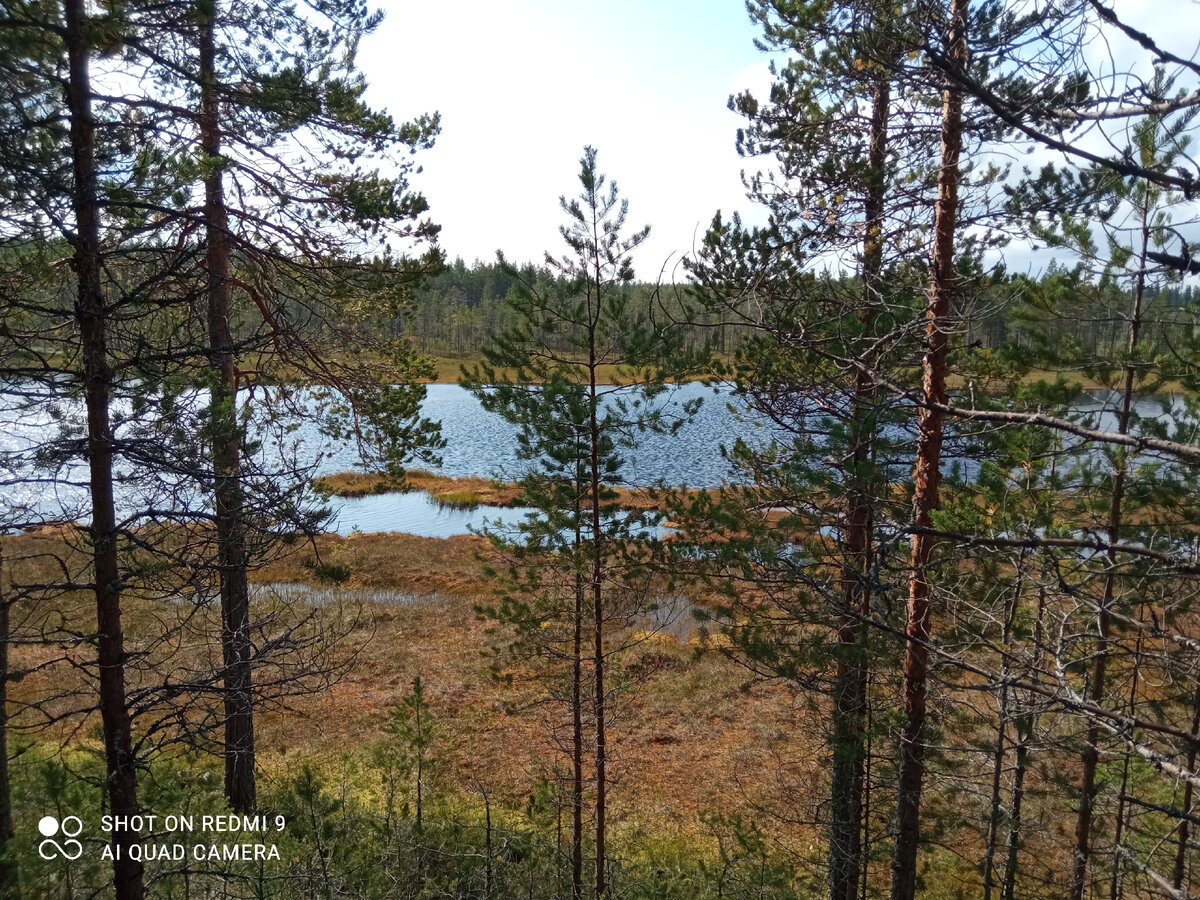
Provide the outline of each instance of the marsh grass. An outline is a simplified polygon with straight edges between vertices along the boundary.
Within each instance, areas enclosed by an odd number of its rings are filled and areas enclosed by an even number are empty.
[[[474,510],[485,503],[478,492],[470,490],[452,490],[433,494],[432,498],[438,506],[454,509]]]
[[[427,681],[430,703],[448,739],[450,789],[468,792],[476,779],[488,784],[499,802],[521,809],[554,757],[547,736],[547,709],[523,704],[493,679],[491,650],[497,638],[474,612],[476,604],[491,600],[494,586],[479,564],[490,552],[485,540],[470,535],[440,540],[400,534],[327,535],[254,572],[255,614],[306,616],[315,611],[343,632],[325,659],[342,673],[336,683],[264,708],[256,722],[265,776],[269,779],[306,761],[365,755],[380,736],[388,707],[419,674]],[[719,802],[741,803],[731,775],[755,755],[757,721],[792,719],[785,693],[766,685],[743,691],[744,671],[718,653],[700,653],[685,640],[648,636],[628,656],[628,665],[649,673],[645,687],[628,709],[615,736],[622,786],[617,792],[618,821],[641,822],[645,827],[698,832],[697,811]],[[88,647],[72,651],[73,661],[44,668],[11,687],[16,708],[69,688],[82,711],[37,736],[38,741],[74,746],[99,721],[85,700],[91,687],[82,667]],[[192,626],[178,651],[188,657],[147,659],[135,677],[147,684],[171,667],[219,666],[219,609],[211,602],[191,614]],[[129,594],[125,610],[131,645],[151,638],[166,616],[180,615],[186,607]],[[32,554],[73,553],[56,533],[6,537],[6,554],[29,561]],[[80,633],[94,630],[94,602],[82,591],[57,598]],[[349,571],[341,584],[322,583],[316,565],[304,566],[306,555]],[[23,646],[12,650],[15,664],[35,663],[50,650]],[[812,729],[796,721],[793,735],[818,753]]]

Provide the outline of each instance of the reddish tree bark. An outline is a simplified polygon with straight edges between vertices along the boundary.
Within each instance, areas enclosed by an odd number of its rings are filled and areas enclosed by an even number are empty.
[[[210,361],[216,375],[211,396],[215,516],[221,601],[225,731],[225,792],[233,810],[252,813],[256,805],[255,758],[249,605],[243,498],[240,463],[241,442],[237,416],[237,379],[231,323],[230,242],[228,212],[224,198],[221,153],[220,105],[216,69],[215,25],[219,7],[214,0],[210,13],[202,20],[199,46],[201,89],[200,138],[207,165],[204,176],[209,345]]]
[[[876,429],[875,408],[877,389],[865,369],[857,372],[853,390],[850,453],[846,503],[843,518],[845,557],[842,567],[842,609],[838,617],[838,658],[834,681],[833,749],[829,859],[829,900],[856,900],[862,861],[864,759],[866,703],[865,618],[870,608],[871,585],[869,578],[874,546],[873,500],[868,473]],[[869,178],[864,204],[865,232],[862,269],[863,295],[859,318],[865,328],[873,319],[882,265],[882,237],[886,182],[885,172],[891,83],[881,76],[874,84],[869,144]]]
[[[962,138],[962,93],[953,74],[965,71],[967,58],[966,36],[968,0],[952,0],[950,21],[946,40],[948,65],[952,68],[944,87],[941,135],[941,165],[938,181],[926,350],[923,362],[923,394],[927,404],[920,410],[915,474],[914,519],[916,530],[912,542],[906,624],[906,649],[903,668],[903,688],[906,718],[900,741],[900,762],[892,874],[891,900],[912,900],[915,894],[922,786],[925,769],[926,684],[931,621],[929,567],[935,539],[927,530],[932,528],[932,513],[939,505],[940,468],[945,414],[938,405],[947,403],[946,383],[949,336],[950,301],[954,288],[954,255]]]

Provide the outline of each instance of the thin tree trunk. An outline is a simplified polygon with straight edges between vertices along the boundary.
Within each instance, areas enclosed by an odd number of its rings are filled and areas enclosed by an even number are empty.
[[[913,900],[915,894],[922,784],[925,768],[926,683],[931,622],[929,569],[934,543],[932,535],[919,531],[913,535],[906,623],[906,648],[903,670],[903,688],[906,717],[901,736],[894,851],[892,866],[892,900]],[[947,77],[943,97],[940,167],[934,229],[934,240],[923,388],[926,402],[945,404],[950,304],[954,286],[954,254],[962,137],[962,92],[951,75]],[[932,512],[938,507],[944,416],[940,409],[926,406],[920,410],[915,474],[914,519],[918,530],[932,528]],[[967,56],[966,36],[968,0],[952,0],[950,24],[946,39],[948,63],[957,73],[965,71]]]
[[[862,369],[855,376],[846,504],[842,519],[846,554],[842,567],[842,608],[838,617],[838,654],[833,691],[833,760],[831,778],[831,817],[829,851],[829,900],[856,900],[862,863],[864,718],[866,697],[865,620],[870,608],[870,571],[873,555],[873,498],[869,489],[874,480],[868,472],[877,424],[875,413],[876,387]],[[882,234],[886,180],[885,175],[890,82],[879,78],[874,87],[869,143],[869,181],[864,202],[866,230],[863,258],[863,305],[859,317],[865,329],[873,319],[882,264]]]
[[[82,344],[87,420],[87,444],[92,512],[91,532],[97,615],[97,644],[100,708],[104,738],[109,810],[114,816],[130,816],[138,814],[136,766],[131,737],[132,723],[126,703],[120,576],[113,484],[113,443],[109,411],[111,384],[107,347],[107,318],[100,278],[101,257],[95,151],[95,129],[92,115],[89,64],[90,51],[85,37],[86,9],[84,0],[64,0],[69,76],[67,91],[74,185],[72,199],[76,221],[75,262],[78,290],[75,314]],[[130,850],[139,836],[129,828],[112,830],[114,890],[118,900],[140,900],[144,895],[142,863],[131,858]]]
[[[872,800],[872,736],[874,727],[871,702],[871,684],[870,673],[868,669],[866,690],[864,694],[865,720],[864,748],[862,826],[860,880],[860,889],[859,900],[867,900],[869,888],[869,868],[872,847],[871,828]]]
[[[1016,737],[1015,752],[1015,763],[1008,815],[1008,829],[1004,872],[1001,893],[1002,900],[1014,900],[1016,878],[1019,867],[1019,853],[1021,846],[1021,829],[1024,794],[1024,782],[1029,760],[1029,752],[1028,745],[1033,724],[1029,717],[1022,717],[1015,722]]]
[[[1100,730],[1098,723],[1091,722],[1086,731],[1085,744],[1081,757],[1083,766],[1081,778],[1080,799],[1076,822],[1075,843],[1069,887],[1070,900],[1084,900],[1090,853],[1090,839],[1096,789],[1095,778],[1099,757],[1098,745]],[[1095,705],[1104,699],[1110,630],[1109,608],[1113,597],[1113,580],[1111,576],[1106,577],[1102,602],[1098,617],[1098,632],[1095,657],[1088,694],[1089,700]],[[1119,471],[1114,483],[1113,502],[1110,508],[1110,538],[1113,532],[1111,526],[1114,515],[1119,515],[1120,505],[1118,495],[1123,486],[1123,475]],[[1113,565],[1114,551],[1109,551],[1109,566]]]
[[[0,898],[19,898],[19,867],[10,842],[14,835],[8,764],[7,728],[9,723],[7,711],[7,691],[9,673],[10,610],[12,599],[9,595],[4,575],[5,569],[2,544],[0,544]]]
[[[416,758],[416,808],[415,831],[418,836],[423,834],[424,768],[425,737],[423,731],[423,706],[419,699],[419,693],[415,711],[416,734],[418,743]]]
[[[597,261],[595,309],[588,333],[590,474],[593,556],[592,564],[593,650],[596,782],[595,805],[596,862],[595,871],[595,895],[598,900],[605,895],[606,885],[605,859],[607,780],[606,774],[607,756],[604,637],[602,529],[600,490],[600,438],[598,418],[596,325],[599,317],[601,303],[599,261]]]
[[[984,900],[990,900],[995,886],[995,858],[1000,827],[1002,778],[1006,752],[1005,748],[1007,716],[1007,684],[1003,680],[1000,689],[999,708],[996,739],[993,754],[992,789],[987,837],[986,841],[983,884],[984,888]],[[1006,672],[1001,679],[1008,677]]]
[[[215,373],[211,402],[215,513],[222,616],[222,639],[225,719],[225,793],[233,810],[249,814],[256,806],[255,758],[249,603],[246,564],[244,509],[240,464],[241,442],[236,401],[237,381],[231,325],[230,238],[221,167],[221,127],[216,63],[215,30],[218,4],[213,0],[211,10],[201,24],[200,47],[201,101],[200,134],[202,149],[209,163],[204,178],[209,343],[210,361]]]
[[[563,807],[560,794],[557,790],[554,795],[555,799],[556,826],[555,837],[555,848],[561,847],[562,842],[563,820]],[[554,772],[555,785],[557,785],[561,780],[559,771],[556,765]],[[562,878],[561,873],[558,872],[556,867],[556,883],[559,885],[561,893]]]
[[[572,899],[579,900],[583,895],[583,751],[582,665],[583,651],[583,623],[585,592],[582,573],[576,573],[572,672],[572,761],[573,765],[572,782]],[[578,523],[581,510],[576,509],[576,546],[580,546],[581,540]]]
[[[490,794],[486,789],[482,789],[485,809],[485,900],[490,900],[493,896],[493,839]]]
[[[1115,546],[1120,539],[1127,474],[1127,450],[1118,447],[1111,493],[1107,529],[1110,546],[1107,555],[1108,565],[1098,617],[1098,636],[1088,699],[1095,705],[1102,704],[1105,694],[1111,627],[1111,607],[1115,598],[1118,556]],[[1087,728],[1085,746],[1081,755],[1082,769],[1079,806],[1076,822],[1075,843],[1069,887],[1070,900],[1084,900],[1089,862],[1091,829],[1096,795],[1095,777],[1099,759],[1100,726],[1092,721]],[[1144,291],[1144,276],[1150,233],[1148,227],[1148,209],[1142,209],[1142,243],[1131,311],[1127,346],[1131,359],[1125,368],[1117,433],[1124,436],[1129,433],[1136,369],[1132,361],[1132,354],[1139,339]]]
[[[1177,831],[1177,844],[1171,885],[1178,891],[1182,889],[1186,868],[1186,859],[1190,830],[1189,820],[1182,816]],[[1189,742],[1187,754],[1187,771],[1196,772],[1198,741],[1197,736],[1200,732],[1200,681],[1198,681],[1193,701],[1193,714],[1191,728],[1192,738]],[[1193,783],[1189,780],[1185,780],[1182,807],[1183,813],[1191,814],[1193,802]]]
[[[1036,722],[1033,714],[1027,713],[1016,718],[1015,724],[1017,739],[1015,750],[1015,767],[1008,819],[1009,827],[1006,848],[1006,858],[1001,900],[1015,900],[1015,885],[1019,864],[1019,853],[1021,845],[1021,830],[1024,795],[1024,782],[1029,762],[1029,745]],[[1045,588],[1040,587],[1038,597],[1038,604],[1035,619],[1033,645],[1040,665],[1045,605]]]
[[[1127,752],[1124,756],[1118,795],[1118,807],[1116,816],[1114,840],[1114,858],[1112,875],[1110,883],[1110,900],[1119,900],[1123,893],[1123,861],[1120,852],[1123,843],[1129,805],[1127,801],[1131,758],[1131,754]],[[1137,693],[1140,679],[1140,667],[1143,643],[1140,632],[1135,644],[1134,666],[1131,678],[1129,701],[1129,715],[1132,720],[1136,718]],[[1138,611],[1141,619],[1142,610]]]
[[[1024,552],[1019,561],[1015,586],[1005,605],[1002,641],[1002,655],[998,709],[997,731],[993,754],[992,788],[984,866],[984,900],[990,900],[995,886],[995,858],[998,844],[1001,821],[1001,799],[1002,779],[1006,756],[1006,732],[1009,715],[1009,695],[1008,684],[1011,671],[1010,648],[1013,626],[1023,587],[1024,557]]]

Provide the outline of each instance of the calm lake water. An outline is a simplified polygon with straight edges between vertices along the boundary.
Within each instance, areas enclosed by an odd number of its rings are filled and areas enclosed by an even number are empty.
[[[681,415],[684,403],[701,398],[700,411],[675,434],[640,433],[637,447],[623,450],[625,483],[634,487],[661,483],[678,486],[710,487],[739,478],[721,452],[739,439],[753,446],[766,446],[785,432],[768,421],[739,411],[742,400],[727,389],[693,383],[674,387],[657,402],[667,417]],[[89,519],[86,470],[73,455],[57,466],[49,459],[34,460],[39,445],[57,432],[78,436],[81,410],[78,403],[30,403],[22,410],[14,392],[0,392],[0,514],[9,525],[45,519]],[[518,458],[515,427],[483,409],[475,395],[453,384],[429,384],[423,414],[441,421],[446,445],[436,470],[451,476],[519,477],[530,464]],[[331,500],[338,532],[403,531],[425,536],[442,537],[465,533],[499,519],[505,527],[514,525],[527,511],[486,507],[469,510],[441,507],[422,492]],[[259,459],[265,470],[281,470],[280,460],[287,458],[322,475],[356,469],[359,460],[354,446],[325,437],[310,422],[297,418],[258,428],[263,438]],[[201,509],[205,501],[183,475],[162,489],[154,500]],[[948,465],[958,465],[967,477],[978,471],[978,463],[952,440],[947,445]],[[149,504],[135,484],[117,484],[121,507],[131,511]],[[1105,398],[1092,397],[1079,408],[1097,413],[1096,427],[1112,428],[1113,418]],[[1172,419],[1158,401],[1139,402],[1137,411],[1146,418]],[[895,465],[910,466],[911,449],[900,447]],[[897,430],[890,436],[903,443],[908,436]],[[819,397],[809,404],[819,410]]]

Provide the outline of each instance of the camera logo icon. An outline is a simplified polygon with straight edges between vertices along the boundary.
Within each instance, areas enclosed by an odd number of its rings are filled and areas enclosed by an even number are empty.
[[[44,860],[52,860],[61,857],[71,861],[77,859],[82,855],[83,849],[81,843],[75,839],[82,831],[82,822],[78,816],[67,816],[60,822],[54,816],[45,816],[38,822],[38,830],[45,839],[39,844],[38,853]],[[60,832],[65,839],[61,844],[55,838]]]

